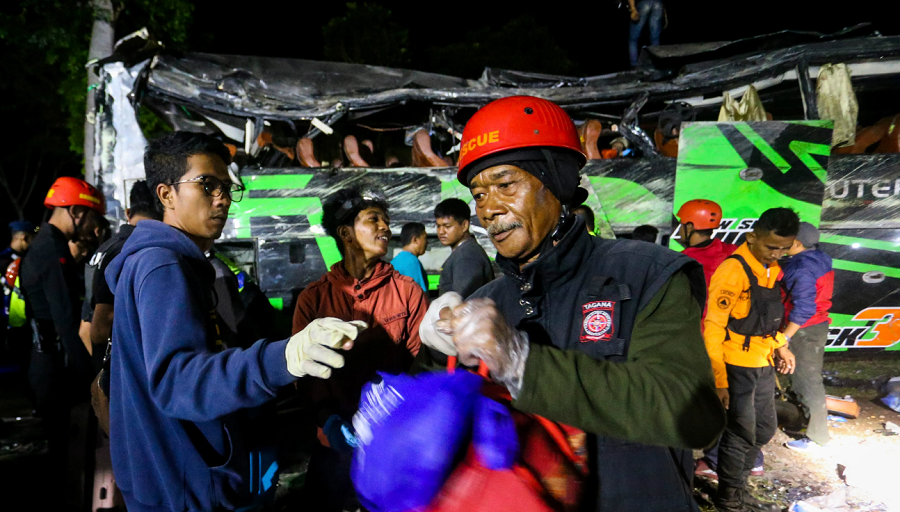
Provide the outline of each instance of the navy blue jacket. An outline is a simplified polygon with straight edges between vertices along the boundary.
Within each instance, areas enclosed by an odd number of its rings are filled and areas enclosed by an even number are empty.
[[[155,220],[142,220],[104,274],[115,294],[110,379],[110,445],[114,472],[129,511],[233,509],[247,502],[250,492],[250,461],[236,412],[260,405],[274,397],[278,388],[295,380],[286,368],[285,341],[273,342],[261,340],[247,349],[221,349],[216,333],[212,291],[214,271],[199,248],[181,231]]]
[[[790,258],[782,265],[784,274],[783,283],[788,294],[787,311],[789,321],[807,327],[830,320],[828,312],[832,304],[834,277],[831,257],[818,249],[811,249],[802,252]]]

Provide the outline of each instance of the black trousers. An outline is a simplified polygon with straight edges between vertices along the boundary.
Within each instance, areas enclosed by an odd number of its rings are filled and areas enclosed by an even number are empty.
[[[777,427],[777,423],[774,400],[775,380],[774,367],[750,368],[731,365],[726,363],[730,399],[727,414],[727,424],[719,446],[719,461],[717,472],[720,484],[732,487],[744,487],[761,447],[771,440]]]
[[[787,375],[790,389],[802,404],[809,419],[807,430],[807,437],[819,445],[825,445],[830,439],[827,423],[827,411],[824,386],[822,374],[824,351],[829,330],[829,322],[823,322],[799,330],[793,337],[790,345],[790,349],[796,357],[796,369],[794,374]]]

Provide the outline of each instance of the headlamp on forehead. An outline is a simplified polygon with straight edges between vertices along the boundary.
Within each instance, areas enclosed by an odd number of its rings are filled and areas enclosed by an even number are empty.
[[[335,217],[339,223],[346,223],[351,217],[355,217],[361,211],[374,206],[387,211],[387,201],[380,192],[372,190],[365,190],[360,192],[360,195],[344,201],[336,212]]]

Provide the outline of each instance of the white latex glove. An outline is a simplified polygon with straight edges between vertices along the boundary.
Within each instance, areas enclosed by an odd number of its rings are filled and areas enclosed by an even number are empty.
[[[456,356],[457,352],[452,335],[445,334],[437,330],[435,325],[440,319],[440,311],[447,307],[451,310],[462,303],[462,298],[457,292],[447,292],[436,299],[429,307],[419,326],[419,333],[421,341],[427,346],[437,351],[449,356]]]
[[[367,328],[367,324],[362,321],[344,321],[331,317],[315,319],[302,330],[290,338],[286,346],[285,352],[288,370],[293,376],[300,377],[309,375],[325,379],[330,377],[332,368],[341,368],[344,364],[344,357],[332,349],[339,349],[348,350],[353,347],[353,342],[361,331]]]
[[[481,360],[487,365],[494,381],[507,387],[512,397],[516,398],[521,387],[524,374],[525,365],[529,352],[529,341],[527,335],[511,326],[497,308],[495,303],[490,299],[481,298],[470,300],[452,309],[450,319],[440,320],[436,326],[441,332],[452,333],[455,346],[461,363],[468,366],[477,366]]]

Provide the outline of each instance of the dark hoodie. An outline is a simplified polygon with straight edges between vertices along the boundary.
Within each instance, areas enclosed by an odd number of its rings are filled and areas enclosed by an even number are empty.
[[[104,274],[115,294],[110,381],[110,445],[114,472],[129,511],[232,509],[246,503],[250,493],[251,468],[235,412],[260,405],[274,397],[278,388],[295,380],[286,368],[285,341],[271,342],[262,339],[246,350],[221,348],[215,330],[213,289],[214,271],[199,248],[182,232],[160,221],[142,220]]]

